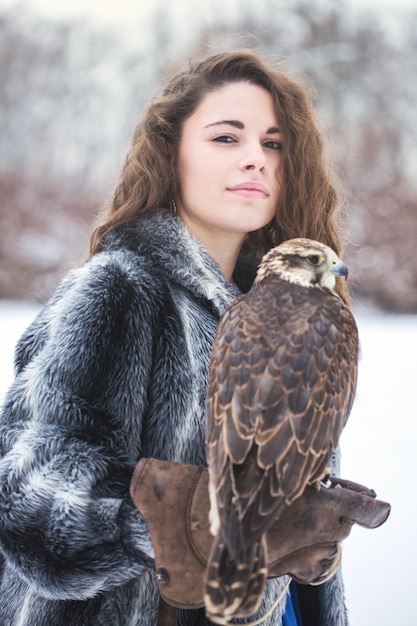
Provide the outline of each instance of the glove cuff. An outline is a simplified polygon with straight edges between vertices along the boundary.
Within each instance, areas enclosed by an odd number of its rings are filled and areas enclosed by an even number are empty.
[[[209,527],[208,471],[205,467],[174,463],[145,458],[140,460],[135,469],[131,483],[130,492],[135,505],[143,515],[150,534],[155,554],[155,576],[162,598],[171,605],[180,608],[199,608],[204,606],[203,595],[203,582],[208,559],[213,542]],[[303,494],[290,507],[286,507],[267,533],[268,577],[275,577],[289,574],[297,581],[306,584],[321,584],[334,574],[340,561],[340,548],[338,544],[348,535],[354,523],[370,528],[375,528],[385,522],[390,512],[390,505],[375,498],[375,492],[357,483],[332,477],[319,489],[307,487]]]

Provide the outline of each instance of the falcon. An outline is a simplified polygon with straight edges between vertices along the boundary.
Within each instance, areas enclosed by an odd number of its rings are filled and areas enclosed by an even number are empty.
[[[210,508],[210,527],[214,540],[206,573],[204,595],[207,616],[215,623],[226,624],[231,618],[252,616],[261,602],[267,576],[266,532],[284,509],[300,497],[308,485],[320,486],[352,407],[357,380],[358,342],[357,328],[352,314],[335,290],[336,276],[347,278],[347,268],[332,249],[317,241],[299,238],[287,241],[267,252],[261,262],[253,285],[249,292],[237,298],[222,314],[211,354],[207,400],[206,448],[209,473]]]

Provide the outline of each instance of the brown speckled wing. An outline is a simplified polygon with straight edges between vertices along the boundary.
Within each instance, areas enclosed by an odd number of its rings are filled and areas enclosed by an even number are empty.
[[[213,349],[207,403],[207,422],[206,441],[210,479],[216,490],[222,532],[232,554],[244,550],[260,537],[274,521],[284,503],[288,504],[301,495],[305,487],[320,480],[348,417],[353,401],[356,384],[358,352],[358,341],[356,325],[351,313],[338,297],[325,290],[301,287],[273,277],[263,282],[235,301],[226,311],[219,326]]]

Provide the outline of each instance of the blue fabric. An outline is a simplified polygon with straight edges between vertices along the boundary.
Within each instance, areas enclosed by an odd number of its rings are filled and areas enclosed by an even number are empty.
[[[287,599],[285,609],[282,620],[282,626],[302,626],[300,622],[297,621],[296,613],[294,607],[291,588],[287,595]]]
[[[301,614],[299,599],[298,590],[299,588],[297,583],[293,579],[290,584],[291,599],[293,607],[296,617],[298,626],[303,626],[303,622]]]

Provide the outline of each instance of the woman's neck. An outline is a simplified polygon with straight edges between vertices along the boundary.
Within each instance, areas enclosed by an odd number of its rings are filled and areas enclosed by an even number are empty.
[[[230,242],[225,242],[223,247],[219,242],[215,242],[215,245],[208,245],[204,242],[202,242],[205,246],[208,253],[218,265],[224,276],[231,282],[241,245],[232,249]]]
[[[185,225],[193,237],[200,241],[210,256],[218,265],[221,271],[226,278],[231,281],[240,250],[246,235],[242,233],[229,232],[204,229],[199,229],[194,223],[190,223],[181,217]]]

